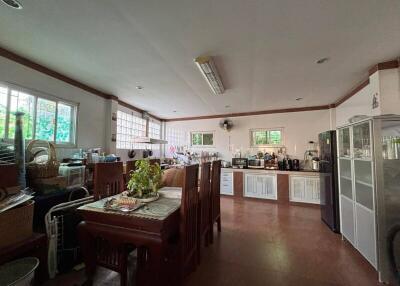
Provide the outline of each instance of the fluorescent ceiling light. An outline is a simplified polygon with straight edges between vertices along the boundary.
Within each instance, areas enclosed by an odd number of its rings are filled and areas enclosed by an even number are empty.
[[[212,59],[212,57],[206,56],[202,56],[198,57],[194,60],[196,64],[200,70],[210,87],[215,94],[222,94],[225,90],[217,70],[215,65]]]

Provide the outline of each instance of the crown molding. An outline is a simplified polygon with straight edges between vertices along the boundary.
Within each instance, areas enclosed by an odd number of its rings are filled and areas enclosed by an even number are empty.
[[[370,76],[376,72],[380,70],[393,69],[398,68],[399,66],[399,59],[395,59],[390,61],[379,63],[375,65],[369,69],[369,74]]]

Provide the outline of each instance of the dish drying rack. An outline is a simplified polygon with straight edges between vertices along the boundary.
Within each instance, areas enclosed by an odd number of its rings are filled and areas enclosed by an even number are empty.
[[[67,240],[65,229],[65,215],[70,211],[76,212],[77,208],[83,205],[94,201],[94,196],[89,196],[89,192],[84,186],[71,192],[69,196],[68,202],[62,203],[52,207],[45,216],[46,233],[48,238],[48,270],[50,279],[54,278],[59,271],[60,258],[62,254],[68,252],[72,253],[75,260],[77,259],[79,252],[79,245],[70,245]],[[74,192],[83,190],[85,193],[85,197],[71,201]],[[71,233],[67,234],[71,236]]]

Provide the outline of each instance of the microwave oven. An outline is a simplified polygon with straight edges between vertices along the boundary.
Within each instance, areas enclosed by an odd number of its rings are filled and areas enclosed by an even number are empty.
[[[265,167],[265,160],[263,159],[250,159],[248,162],[248,168],[259,169],[264,169]]]
[[[246,169],[248,168],[248,159],[246,158],[232,158],[232,166],[233,168]]]

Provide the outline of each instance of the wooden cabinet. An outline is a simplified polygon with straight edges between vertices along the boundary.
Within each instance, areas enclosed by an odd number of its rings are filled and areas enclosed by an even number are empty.
[[[221,172],[220,189],[220,194],[225,195],[232,195],[234,194],[233,187],[233,172],[230,171],[224,172],[225,171]]]
[[[313,176],[294,175],[290,175],[290,193],[289,195],[290,201],[295,202],[309,203],[316,204],[320,204],[320,194],[319,177]]]
[[[244,192],[244,197],[257,198],[266,199],[270,199],[277,200],[277,178],[276,174],[254,173],[245,173]]]

